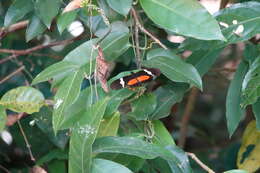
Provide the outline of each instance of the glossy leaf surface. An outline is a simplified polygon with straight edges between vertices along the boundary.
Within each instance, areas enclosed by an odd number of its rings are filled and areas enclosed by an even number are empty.
[[[77,16],[77,12],[79,11],[75,10],[72,10],[74,11],[71,11],[63,13],[58,17],[57,22],[58,29],[61,34],[74,20],[75,20]]]
[[[65,61],[61,61],[48,67],[36,76],[32,82],[32,85],[34,85],[41,82],[47,81],[58,75],[62,74],[63,73],[73,72],[73,71],[77,70],[78,66],[70,62]]]
[[[247,63],[242,61],[239,66],[231,83],[228,90],[226,101],[226,113],[227,125],[230,137],[232,135],[236,129],[241,119],[244,114],[244,110],[240,105],[241,97],[242,83],[245,75],[247,71],[248,67]]]
[[[15,23],[20,20],[28,13],[33,10],[33,2],[29,0],[15,0],[8,9],[8,11],[6,13],[4,21],[4,26],[8,26]]]
[[[60,129],[61,125],[65,118],[64,116],[65,108],[73,103],[78,97],[80,93],[81,85],[84,75],[83,69],[81,69],[79,70],[74,72],[69,75],[62,84],[56,94],[54,100],[55,98],[55,102],[53,114],[53,126],[55,133]]]
[[[168,83],[168,85],[158,88],[155,92],[155,94],[157,98],[157,106],[151,116],[151,119],[158,119],[166,117],[170,114],[171,109],[173,105],[181,101],[185,92],[188,88],[188,87],[184,85],[185,86],[179,85],[181,86],[175,85],[177,86],[170,86]]]
[[[242,98],[241,103],[242,107],[246,107],[247,105],[255,103],[260,96],[260,77],[259,79],[260,71],[260,57],[257,57],[253,63],[249,66],[249,69],[245,76],[245,77],[242,84]]]
[[[150,93],[149,94],[145,94],[141,96],[137,99],[132,102],[131,105],[132,112],[128,113],[129,116],[133,116],[136,120],[147,120],[149,119],[149,115],[155,110],[157,104],[155,95]]]
[[[46,26],[41,22],[39,18],[35,15],[36,16],[33,16],[26,30],[26,40],[27,42],[31,40],[37,36],[41,34],[46,30]]]
[[[89,173],[91,169],[92,155],[91,157],[92,151],[92,145],[96,137],[100,123],[104,114],[108,100],[107,98],[106,98],[102,100],[93,105],[88,109],[77,123],[77,125],[72,131],[72,135],[70,141],[69,162],[69,172],[85,173]]]
[[[99,159],[94,159],[93,162],[92,168],[92,172],[90,173],[112,173],[110,172],[117,173],[134,173],[131,170],[124,166],[115,162],[109,160]]]
[[[164,75],[171,80],[177,82],[184,82],[193,85],[202,90],[202,81],[198,72],[191,64],[184,62],[181,58],[174,54],[169,51],[166,51],[162,49],[156,49],[151,51],[150,51],[147,56],[147,60],[143,62],[144,66],[156,68],[159,68]]]
[[[132,0],[107,0],[108,3],[111,8],[117,12],[125,16],[127,15],[132,5]]]
[[[36,0],[35,3],[35,9],[38,16],[48,28],[50,28],[53,18],[57,15],[59,11],[60,1],[58,0]]]
[[[202,7],[197,1],[193,0],[140,0],[141,5],[144,10],[150,19],[155,23],[161,27],[172,32],[186,36],[204,40],[225,40],[220,30],[220,28],[216,20],[209,14],[207,10]]]

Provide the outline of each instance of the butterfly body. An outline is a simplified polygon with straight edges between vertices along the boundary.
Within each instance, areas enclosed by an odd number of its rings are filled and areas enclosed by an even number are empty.
[[[155,68],[146,68],[139,71],[126,76],[120,78],[112,82],[110,87],[112,88],[110,89],[119,89],[127,87],[130,88],[141,86],[144,82],[145,83],[149,82],[153,80],[158,76],[160,75],[160,70]]]

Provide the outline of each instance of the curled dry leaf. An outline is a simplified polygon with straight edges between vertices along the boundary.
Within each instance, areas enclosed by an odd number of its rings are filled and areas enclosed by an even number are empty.
[[[67,5],[63,11],[63,13],[71,11],[81,7],[81,5],[84,0],[74,0],[72,1]]]
[[[111,67],[110,63],[109,63],[105,60],[103,52],[101,47],[99,45],[98,48],[98,55],[96,59],[96,76],[98,79],[101,85],[101,86],[105,92],[109,92],[109,89],[107,83],[107,79],[109,76],[111,71]]]
[[[47,173],[47,171],[42,168],[38,166],[33,166],[35,167],[31,168],[29,173]]]

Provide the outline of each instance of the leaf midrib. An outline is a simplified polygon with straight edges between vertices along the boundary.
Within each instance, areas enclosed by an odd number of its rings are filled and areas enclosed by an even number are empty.
[[[74,81],[77,75],[80,71],[81,70],[75,72],[73,77],[70,83],[70,86],[67,88],[69,88],[67,94],[64,98],[64,101],[59,112],[58,121],[58,125],[60,125],[61,121],[60,123],[61,114],[63,111],[66,104],[67,106],[67,102],[68,96],[71,94],[69,94],[71,91],[71,89],[74,83]]]
[[[189,80],[193,82],[192,83],[196,85],[197,87],[201,88],[200,83],[198,85],[197,82],[192,79],[194,78],[190,78],[186,76],[186,75],[179,71],[174,68],[173,68],[169,65],[168,64],[163,62],[156,59],[157,60],[151,60],[153,61],[157,61],[159,64],[164,65],[170,68],[171,69],[185,78],[186,78],[187,81],[184,82],[189,82]],[[185,64],[188,65],[190,64]],[[167,58],[166,56],[165,58]]]
[[[175,11],[171,8],[155,0],[150,0],[152,1],[156,4],[157,4],[169,10],[170,11],[171,11],[176,14],[186,19],[192,23],[196,25],[197,23],[196,24],[195,20],[191,20],[191,19],[187,17],[182,15],[183,14],[176,12],[178,11]]]

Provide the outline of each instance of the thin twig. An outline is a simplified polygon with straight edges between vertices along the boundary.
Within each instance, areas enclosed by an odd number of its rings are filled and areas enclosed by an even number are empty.
[[[194,153],[186,152],[186,154],[190,157],[202,168],[209,173],[215,173],[215,172],[202,162],[200,161]]]
[[[214,68],[211,70],[209,71],[216,72],[224,72],[222,71],[229,72],[236,72],[237,69],[235,68]]]
[[[146,34],[157,43],[163,48],[167,50],[168,48],[162,43],[161,42],[161,41],[154,36],[142,26],[140,22],[137,14],[134,8],[132,8],[131,11],[137,26],[138,26],[140,30]]]
[[[17,121],[17,122],[20,130],[25,141],[27,149],[28,149],[30,157],[32,161],[35,161],[35,159],[33,155],[31,150],[31,146],[30,143],[29,143],[27,138],[21,125],[20,120]],[[23,114],[22,112],[21,114]]]
[[[189,122],[191,114],[193,110],[196,98],[198,93],[198,89],[194,87],[193,87],[190,92],[187,103],[185,108],[184,113],[182,117],[181,123],[180,136],[178,141],[178,145],[183,148],[184,148],[186,140],[187,133],[188,127]]]
[[[4,172],[8,173],[11,173],[9,170],[4,167],[5,166],[0,165],[0,170],[1,168]]]
[[[0,79],[0,84],[1,84],[8,80],[15,75],[21,72],[21,71],[25,69],[25,68],[26,67],[22,66],[16,70],[1,80]]]
[[[5,58],[0,60],[0,64],[2,64],[12,59],[17,57],[17,55],[13,55],[15,54],[11,55],[7,57],[5,57]]]
[[[6,28],[2,27],[4,28],[0,28],[0,40],[4,37],[9,33],[25,28],[28,24],[29,22],[27,19],[26,21],[22,21],[12,25]]]
[[[45,57],[43,56],[48,57],[55,59],[61,59],[64,57],[57,55],[51,54],[37,53],[34,52],[30,54],[34,56]]]
[[[47,48],[59,45],[66,45],[72,43],[76,40],[82,39],[82,37],[78,36],[80,37],[77,37],[70,39],[59,41],[53,42],[46,45],[42,44],[43,45],[38,45],[34,47],[23,50],[6,49],[0,49],[0,53],[10,53],[16,55],[26,55],[36,51],[39,50],[46,48]]]

